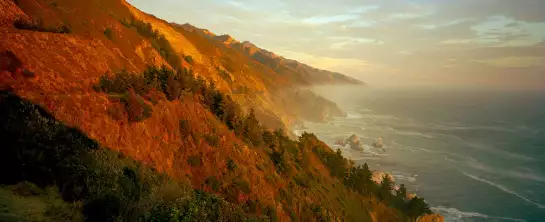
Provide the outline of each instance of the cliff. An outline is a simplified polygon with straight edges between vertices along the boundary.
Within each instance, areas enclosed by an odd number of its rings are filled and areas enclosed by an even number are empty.
[[[228,36],[218,36],[203,29],[174,25],[139,10],[124,1],[116,0],[79,1],[59,0],[52,2],[44,0],[5,0],[0,2],[0,48],[2,63],[0,73],[2,140],[11,145],[0,151],[2,176],[0,194],[13,195],[9,218],[25,213],[17,200],[35,201],[46,207],[57,206],[47,200],[61,201],[64,212],[74,213],[73,218],[94,218],[98,221],[119,220],[160,220],[188,218],[192,221],[243,221],[253,219],[272,221],[300,220],[304,221],[325,220],[370,221],[371,212],[376,212],[380,221],[404,221],[408,215],[373,196],[344,185],[344,176],[350,169],[349,163],[310,133],[294,141],[280,129],[302,118],[321,122],[329,117],[343,114],[335,104],[299,87],[311,83],[353,83],[348,77],[324,77],[305,66],[282,73],[259,61],[238,48],[239,42]],[[60,215],[52,221],[62,220],[69,213]],[[35,189],[25,183],[35,184],[39,189]],[[47,213],[37,213],[48,218]]]

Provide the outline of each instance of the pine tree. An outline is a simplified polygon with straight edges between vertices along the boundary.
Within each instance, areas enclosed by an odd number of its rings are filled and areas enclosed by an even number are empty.
[[[391,192],[393,187],[393,183],[390,179],[387,173],[386,175],[384,175],[380,185],[379,192],[379,197],[384,201],[387,203],[390,203],[391,199]]]
[[[407,191],[404,184],[401,184],[399,188],[396,191],[396,197],[401,198],[399,199],[405,200],[407,193]]]

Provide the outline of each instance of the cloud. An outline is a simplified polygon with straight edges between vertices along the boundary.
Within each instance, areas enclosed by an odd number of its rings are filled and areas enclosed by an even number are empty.
[[[345,12],[340,14],[315,16],[303,19],[302,21],[303,23],[316,24],[337,23],[357,20],[360,16],[360,15],[370,11],[373,11],[379,9],[379,7],[375,5],[371,5],[367,6],[363,6],[357,7],[350,9]]]
[[[399,54],[404,55],[412,55],[413,53],[409,51],[398,51],[395,53]]]
[[[337,22],[343,22],[347,21],[356,20],[359,16],[355,14],[338,14],[340,15],[324,16],[312,17],[302,20],[303,23],[316,24],[323,24]]]
[[[545,64],[545,57],[504,57],[500,58],[497,58],[478,61],[480,62],[490,66],[500,67],[511,68],[522,68],[539,66],[543,67]]]
[[[380,45],[384,44],[384,42],[377,39],[365,38],[359,38],[344,36],[333,36],[328,38],[339,42],[332,43],[330,47],[332,49],[342,49],[347,47],[348,46],[354,46],[364,44],[375,44]]]
[[[301,62],[309,64],[315,64],[314,66],[321,69],[330,70],[343,69],[343,67],[350,67],[353,69],[362,70],[369,66],[369,63],[366,61],[350,58],[340,58],[322,57],[302,52],[298,52],[282,49],[278,49],[274,51],[279,55],[280,55],[286,58],[295,59]]]
[[[469,0],[444,1],[366,0],[344,0],[334,1],[326,0],[304,1],[283,0],[271,1],[249,0],[203,0],[196,4],[186,1],[162,0],[153,1],[143,0],[131,0],[132,4],[145,11],[178,23],[188,22],[216,33],[229,33],[240,41],[249,40],[258,46],[317,67],[345,73],[358,77],[371,84],[395,80],[407,84],[420,84],[426,81],[430,84],[481,84],[520,87],[540,87],[545,89],[545,80],[545,60],[545,0],[514,1],[510,0],[481,1]]]

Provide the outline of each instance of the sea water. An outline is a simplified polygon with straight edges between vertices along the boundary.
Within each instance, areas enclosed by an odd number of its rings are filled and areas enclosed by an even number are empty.
[[[545,91],[475,90],[415,89],[383,89],[340,87],[316,89],[325,97],[335,102],[347,113],[346,117],[334,119],[326,123],[305,123],[306,131],[313,133],[334,148],[341,148],[343,155],[359,164],[368,163],[371,169],[388,172],[394,176],[396,184],[405,184],[411,191],[424,198],[434,211],[445,216],[445,221],[545,221]],[[363,152],[333,145],[335,140],[348,138],[352,133],[362,138],[365,148]],[[377,149],[371,146],[379,136],[383,138],[384,149]]]

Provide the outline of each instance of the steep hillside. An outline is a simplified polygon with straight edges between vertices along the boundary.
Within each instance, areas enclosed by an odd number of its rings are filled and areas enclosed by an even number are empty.
[[[281,74],[294,76],[298,80],[300,84],[309,84],[313,85],[320,84],[353,84],[364,85],[362,81],[352,78],[342,74],[318,69],[294,60],[284,58],[266,50],[258,47],[250,42],[246,41],[236,45],[247,54],[259,62],[272,68]]]
[[[144,13],[121,0],[74,1],[70,0],[3,0],[0,4],[2,16],[0,25],[0,136],[6,146],[0,149],[0,172],[4,175],[0,182],[0,220],[21,220],[68,221],[72,220],[103,221],[133,220],[156,221],[243,221],[251,219],[269,221],[405,221],[430,211],[422,200],[392,194],[392,184],[378,185],[362,175],[370,175],[370,170],[357,167],[321,142],[313,134],[307,134],[295,140],[282,130],[270,131],[303,117],[317,121],[342,113],[334,104],[308,91],[298,89],[291,76],[283,76],[235,48],[236,42],[227,36],[213,38],[176,26]],[[40,207],[31,212],[24,210],[25,202]]]

